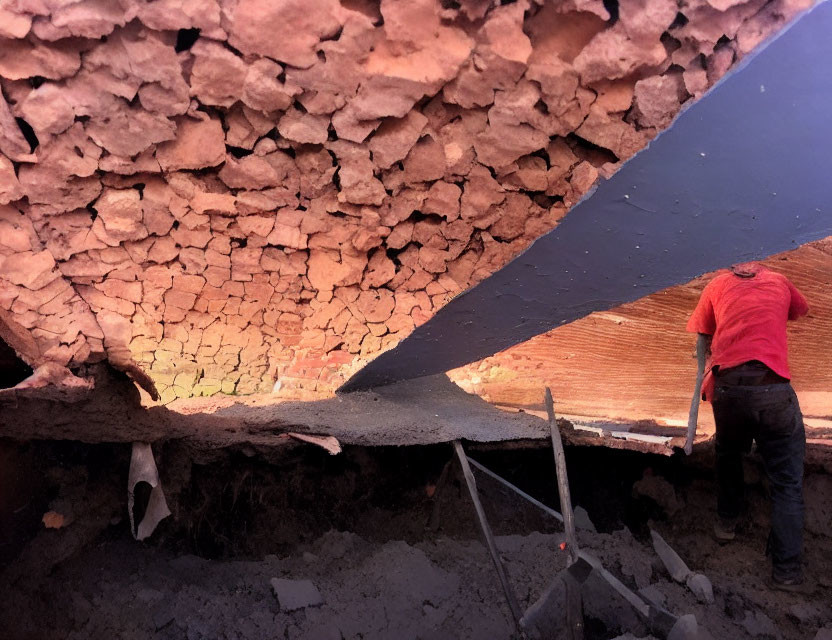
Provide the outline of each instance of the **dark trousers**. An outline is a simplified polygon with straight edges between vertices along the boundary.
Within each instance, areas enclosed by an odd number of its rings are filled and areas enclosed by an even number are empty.
[[[752,442],[756,441],[769,480],[772,509],[768,547],[772,556],[774,575],[780,579],[801,575],[804,508],[802,485],[805,449],[805,435],[803,421],[797,397],[788,381],[772,380],[772,373],[761,365],[747,364],[717,373],[713,409],[716,426],[716,462],[718,486],[718,514],[726,519],[740,516],[744,505],[744,485],[742,455],[750,451]]]

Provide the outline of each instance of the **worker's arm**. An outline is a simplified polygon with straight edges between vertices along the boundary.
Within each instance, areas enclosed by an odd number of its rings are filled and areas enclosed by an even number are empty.
[[[790,292],[790,302],[788,318],[790,320],[795,320],[807,314],[809,309],[806,299],[802,294],[788,279],[787,282]]]
[[[697,372],[689,414],[687,434],[684,450],[687,455],[691,454],[697,426],[699,406],[706,365],[710,352],[712,335],[716,330],[716,316],[712,296],[718,284],[718,279],[714,279],[706,286],[701,295],[697,305],[687,324],[687,331],[698,334],[696,346]]]
[[[710,335],[714,334],[716,330],[716,316],[713,301],[713,297],[715,288],[718,284],[716,280],[712,280],[705,288],[702,293],[696,307],[690,317],[686,327],[688,332]]]

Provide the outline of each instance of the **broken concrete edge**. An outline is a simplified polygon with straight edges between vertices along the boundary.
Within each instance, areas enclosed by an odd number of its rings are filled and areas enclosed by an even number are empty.
[[[154,443],[185,441],[195,448],[213,449],[248,445],[264,449],[302,444],[298,440],[314,437],[343,446],[415,446],[452,442],[454,434],[464,438],[475,450],[540,448],[548,445],[546,433],[512,433],[487,439],[470,430],[463,433],[442,433],[442,428],[408,437],[366,429],[345,427],[338,423],[338,416],[328,411],[326,417],[321,416],[319,401],[308,403],[280,403],[296,405],[289,416],[280,416],[280,404],[251,404],[253,398],[210,412],[179,412],[164,406],[128,408],[119,400],[112,402],[100,399],[98,392],[85,391],[81,394],[63,396],[55,387],[49,387],[48,396],[42,396],[35,390],[25,393],[12,389],[0,390],[0,437],[21,441],[38,440],[74,440],[87,443],[127,443],[139,440]],[[673,455],[675,447],[592,434],[584,435],[580,430],[563,428],[564,439],[570,446],[597,446],[665,456]],[[820,467],[832,471],[832,443],[828,438],[818,439],[810,438],[807,443],[807,467]],[[715,442],[711,436],[696,443],[694,452],[696,456],[709,456]],[[74,417],[67,416],[67,403],[73,403]],[[87,433],[80,433],[76,427],[80,422],[87,427]],[[408,411],[398,408],[404,418]]]
[[[342,448],[340,443],[335,437],[310,434],[303,434],[291,432],[287,432],[286,435],[300,441],[318,446],[322,448],[332,455],[336,455],[342,452]]]
[[[477,397],[465,393],[446,378],[420,381],[387,388],[382,393],[370,392],[309,402],[277,400],[271,395],[193,399],[167,405],[143,406],[138,390],[130,381],[102,363],[89,371],[95,378],[95,390],[74,404],[71,413],[57,397],[36,398],[20,390],[10,389],[0,393],[5,408],[0,414],[0,436],[18,439],[71,439],[87,442],[153,442],[172,439],[187,439],[213,446],[246,443],[265,445],[281,443],[291,433],[332,437],[346,444],[366,445],[385,444],[428,444],[462,438],[487,441],[542,437],[545,425],[534,417],[500,412]]]
[[[384,409],[398,413],[398,420],[385,425],[391,431],[362,425],[373,420],[372,412],[356,411],[353,403],[335,404],[336,399],[320,401],[274,403],[272,398],[255,396],[210,407],[131,406],[120,399],[108,402],[106,390],[89,387],[67,390],[54,385],[42,389],[0,389],[0,406],[4,407],[0,421],[0,436],[20,440],[43,439],[71,439],[89,443],[184,440],[211,448],[247,444],[266,447],[284,446],[291,440],[315,444],[334,454],[340,452],[342,445],[377,446],[390,445],[422,445],[450,442],[458,437],[474,443],[512,444],[521,447],[546,445],[545,422],[533,416],[502,415],[495,409],[494,422],[504,424],[504,432],[479,433],[475,425],[464,425],[457,421],[446,423],[429,413],[399,405],[383,405]],[[670,446],[620,438],[609,438],[591,433],[584,435],[564,421],[564,438],[570,445],[599,446],[653,453],[668,456],[674,452]],[[412,428],[416,422],[434,417],[434,424],[416,432]],[[68,403],[72,405],[73,417],[66,416]],[[84,433],[73,425],[84,424]]]
[[[0,405],[14,403],[20,398],[51,400],[59,400],[71,404],[79,402],[95,391],[95,376],[80,377],[68,368],[53,361],[44,361],[35,367],[33,373],[13,387],[0,389]],[[152,400],[158,400],[159,396],[152,379],[131,361],[126,361],[116,365],[112,361],[108,361],[114,368],[126,374],[137,386],[146,391]]]
[[[197,450],[249,446],[264,450],[298,442],[298,435],[315,438],[315,444],[334,451],[339,446],[428,445],[463,439],[475,447],[521,448],[545,446],[549,435],[546,422],[531,413],[504,411],[459,388],[444,376],[417,379],[384,387],[374,391],[341,395],[318,401],[281,401],[270,395],[184,399],[168,405],[143,406],[139,389],[124,375],[103,363],[85,369],[96,385],[65,392],[53,385],[37,389],[0,389],[0,437],[16,440],[74,440],[86,443],[115,443],[184,441]],[[564,441],[573,446],[599,446],[670,456],[681,437],[658,443],[614,437],[575,428],[568,420],[559,419]],[[832,439],[827,431],[807,429],[807,466],[819,466],[832,471]],[[710,452],[713,440],[703,437],[696,445],[697,456]]]
[[[314,424],[302,424],[295,420],[270,419],[263,422],[261,415],[246,426],[244,418],[233,418],[208,414],[181,414],[161,406],[131,411],[112,403],[105,409],[88,395],[82,400],[76,397],[61,400],[52,388],[48,398],[17,394],[9,397],[8,390],[0,390],[0,437],[18,441],[45,440],[73,440],[89,444],[132,442],[131,434],[141,435],[146,442],[157,443],[181,441],[198,450],[208,450],[246,446],[262,451],[285,447],[304,446],[298,435],[337,441],[339,446],[420,446],[452,442],[451,436],[421,437],[408,441],[378,433],[364,433],[360,430],[351,431],[339,428],[335,437],[330,433],[331,429],[317,418]],[[564,438],[569,446],[599,446],[620,450],[666,456],[673,456],[674,448],[594,435],[582,436],[576,431],[564,431]],[[485,451],[549,447],[545,434],[503,437],[490,440],[478,439],[475,432],[462,436],[473,450]],[[824,469],[832,474],[832,441],[825,439],[808,439],[806,454],[806,468]],[[701,460],[712,455],[714,441],[712,436],[695,444],[694,457]],[[95,428],[93,432],[86,435],[79,434],[71,424],[79,420]],[[75,418],[67,419],[67,402],[74,402]],[[130,424],[130,430],[122,432],[113,428],[117,424]],[[239,407],[242,416],[255,407],[243,405]],[[36,423],[31,419],[33,415],[42,418]],[[314,405],[309,415],[316,414]],[[297,433],[308,428],[308,433]]]

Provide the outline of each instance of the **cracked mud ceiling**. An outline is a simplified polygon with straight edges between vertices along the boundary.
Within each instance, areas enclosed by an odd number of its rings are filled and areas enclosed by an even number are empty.
[[[0,302],[7,340],[32,367],[52,367],[52,377],[106,359],[160,395],[162,403],[195,396],[273,392],[281,398],[314,399],[327,397],[366,362],[400,342],[454,296],[494,273],[556,224],[579,199],[666,127],[683,105],[699,97],[741,59],[812,3],[806,0],[629,0],[619,3],[596,0],[497,3],[489,1],[239,0],[0,0]]]

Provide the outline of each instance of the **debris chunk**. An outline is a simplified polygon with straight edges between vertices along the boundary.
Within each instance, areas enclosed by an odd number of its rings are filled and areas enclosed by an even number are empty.
[[[272,578],[270,582],[280,607],[281,611],[292,611],[309,607],[319,606],[323,604],[323,599],[317,587],[309,580],[297,580]]]
[[[305,434],[290,432],[287,435],[293,438],[322,447],[324,449],[331,455],[335,455],[341,453],[342,449],[338,440],[332,436],[325,436]]]
[[[128,482],[128,511],[132,533],[137,540],[144,540],[152,534],[159,522],[171,514],[167,504],[150,443],[133,443]],[[148,483],[152,489],[141,519],[137,524],[134,520],[134,510],[135,488],[141,482]]]
[[[674,486],[664,478],[656,475],[651,472],[645,471],[643,477],[633,484],[632,490],[633,496],[643,496],[651,499],[657,504],[670,516],[678,512],[682,505],[677,497]]]
[[[659,557],[672,579],[680,584],[684,584],[691,573],[691,571],[680,557],[657,532],[651,529],[651,536],[654,548]]]
[[[583,507],[579,506],[574,508],[574,515],[576,527],[579,529],[596,532],[597,530],[588,513]]]
[[[713,637],[704,628],[700,627],[693,613],[679,617],[679,618],[667,636],[667,640],[703,640],[710,639]]]
[[[767,615],[760,611],[746,611],[744,620],[741,623],[751,637],[779,637],[780,635],[776,625]]]
[[[789,616],[803,623],[810,623],[818,621],[821,618],[822,614],[819,608],[807,602],[800,602],[790,606],[788,613]]]
[[[656,585],[649,585],[638,590],[638,593],[650,603],[657,607],[664,607],[667,597]]]
[[[688,587],[700,601],[710,604],[714,602],[713,588],[711,582],[705,575],[697,573],[691,573],[686,580],[686,584]]]
[[[55,511],[48,511],[42,516],[42,521],[46,529],[59,529],[64,527],[71,523],[71,519],[62,514]]]

